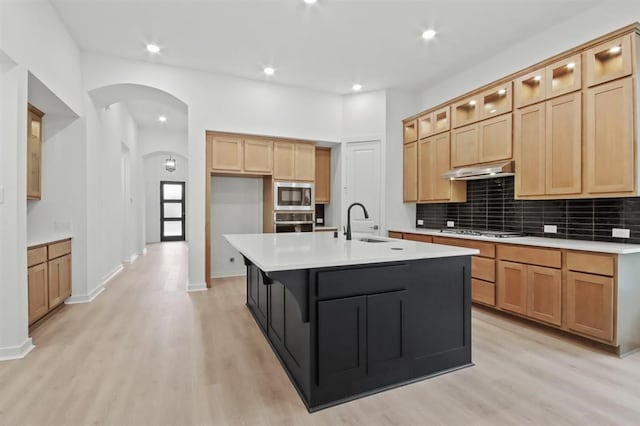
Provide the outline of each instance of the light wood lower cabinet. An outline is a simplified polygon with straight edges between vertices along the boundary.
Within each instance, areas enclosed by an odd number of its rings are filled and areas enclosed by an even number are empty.
[[[560,326],[562,322],[562,274],[560,270],[550,268],[527,265],[527,284],[528,288],[527,303],[527,315],[533,318],[549,323]]]
[[[30,325],[39,320],[53,309],[63,303],[65,299],[71,296],[72,288],[71,265],[71,240],[64,240],[33,248],[28,249],[28,281],[29,321]]]
[[[567,274],[567,299],[565,307],[567,311],[567,327],[571,330],[606,341],[613,341],[614,335],[614,278],[570,271]]]
[[[521,314],[526,315],[527,311],[527,296],[528,294],[526,265],[518,263],[503,261],[498,261],[498,270],[497,279],[498,295],[497,306],[503,309]]]

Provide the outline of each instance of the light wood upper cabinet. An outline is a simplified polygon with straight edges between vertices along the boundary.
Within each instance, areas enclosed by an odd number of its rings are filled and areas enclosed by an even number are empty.
[[[511,159],[512,157],[512,114],[507,114],[479,122],[479,162],[481,163]]]
[[[49,308],[48,303],[48,283],[47,264],[43,263],[38,265],[28,268],[28,297],[29,305],[28,310],[29,324],[31,324],[46,314]]]
[[[633,70],[632,62],[633,60],[633,42],[632,35],[626,35],[624,36],[607,42],[594,47],[588,50],[583,54],[586,65],[586,85],[590,87],[616,79],[630,75]]]
[[[418,201],[418,142],[413,142],[408,144],[404,145],[404,167],[403,174],[404,178],[403,187],[403,199],[405,203]]]
[[[271,174],[273,170],[273,142],[271,141],[256,139],[245,139],[243,146],[243,170],[246,172],[253,172],[258,173]]]
[[[459,202],[466,201],[466,183],[461,181],[450,182],[450,180],[441,178],[441,175],[450,169],[450,134],[447,132],[429,138],[423,139],[418,142],[418,201],[423,202],[438,201]]]
[[[527,315],[533,318],[549,323],[560,326],[562,322],[562,275],[561,270],[543,267],[528,265],[527,268],[528,294],[527,303]]]
[[[479,141],[477,124],[473,124],[468,126],[453,129],[451,133],[451,163],[452,167],[459,167],[479,163],[479,152],[478,147]]]
[[[637,176],[637,150],[634,133],[636,117],[634,113],[634,98],[632,78],[626,78],[590,88],[586,91],[585,112],[585,179],[586,193],[594,195],[612,193],[630,193],[636,191],[635,185]]]
[[[418,139],[421,139],[450,130],[451,125],[450,124],[450,109],[448,106],[438,110],[427,113],[418,118]]]
[[[294,168],[294,172],[295,180],[305,181],[309,181],[313,182],[315,179],[315,145],[307,143],[296,143],[294,150],[295,155]]]
[[[295,144],[292,142],[274,142],[274,165],[273,176],[275,180],[295,180]]]
[[[573,92],[581,89],[582,85],[582,72],[581,55],[578,54],[554,63],[545,68],[545,77],[544,79],[546,86],[545,90],[547,99],[557,96]]]
[[[315,165],[316,172],[315,179],[315,200],[316,204],[326,204],[330,202],[331,184],[330,185],[331,177],[331,148],[316,148],[315,155],[316,156]]]
[[[470,97],[453,104],[451,113],[452,115],[452,127],[456,128],[473,123],[479,120],[481,116],[480,113],[482,100],[480,95],[475,95],[477,96]]]
[[[37,200],[41,199],[41,194],[42,178],[41,174],[42,168],[42,118],[44,114],[32,105],[28,105],[27,120],[28,120],[27,135],[27,199],[32,200]]]
[[[563,194],[578,195],[582,190],[582,120],[581,93],[577,92],[517,110],[514,114],[515,122],[514,129],[514,145],[516,165],[516,180],[515,197],[551,196]]]
[[[403,140],[404,144],[416,141],[418,138],[418,121],[416,119],[404,122],[404,133]]]
[[[241,172],[243,164],[243,158],[242,154],[243,150],[242,140],[240,137],[224,136],[219,136],[218,135],[210,137],[212,159],[210,159],[212,170],[224,171]]]
[[[571,330],[609,342],[614,341],[614,278],[576,272],[567,271],[567,298],[565,306],[567,313],[567,326]]]
[[[512,111],[512,107],[513,103],[512,98],[512,84],[509,82],[486,91],[481,94],[480,98],[482,102],[482,107],[480,113],[481,118],[485,119],[493,117]]]
[[[528,307],[527,300],[528,295],[527,276],[527,266],[519,263],[503,261],[498,261],[497,267],[498,275],[497,281],[498,295],[497,306],[506,310],[526,315]]]
[[[582,165],[582,110],[581,101],[582,97],[580,92],[560,97],[547,101],[546,108],[546,194],[577,194],[581,193]]]
[[[546,86],[545,69],[539,69],[517,78],[514,83],[515,106],[519,108],[545,100],[546,96]]]

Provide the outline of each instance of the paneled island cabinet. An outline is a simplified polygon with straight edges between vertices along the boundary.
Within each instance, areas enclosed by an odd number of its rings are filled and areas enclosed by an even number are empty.
[[[280,233],[266,234],[225,235],[226,240],[243,255],[247,269],[247,305],[309,411],[313,411],[398,386],[471,365],[471,298],[470,282],[471,256],[480,253],[474,249],[379,238],[334,238],[331,233]]]

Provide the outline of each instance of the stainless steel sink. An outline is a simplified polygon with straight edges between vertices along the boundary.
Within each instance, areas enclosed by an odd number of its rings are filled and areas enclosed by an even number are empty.
[[[390,241],[377,239],[371,238],[360,238],[359,241],[370,243],[383,243],[388,242]]]

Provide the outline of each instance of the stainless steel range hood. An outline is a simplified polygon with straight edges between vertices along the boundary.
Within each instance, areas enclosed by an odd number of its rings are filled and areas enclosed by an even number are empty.
[[[473,180],[494,178],[514,175],[514,168],[513,161],[507,161],[498,163],[452,169],[441,176],[443,179],[458,180]]]

